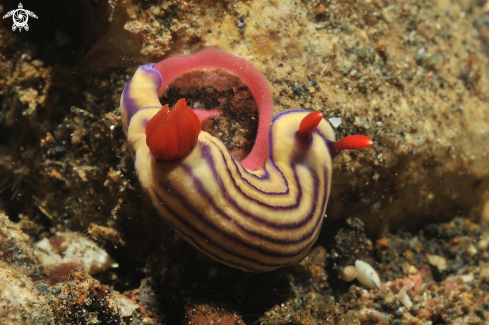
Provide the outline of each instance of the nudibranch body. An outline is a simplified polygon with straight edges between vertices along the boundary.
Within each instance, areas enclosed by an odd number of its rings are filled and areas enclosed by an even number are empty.
[[[150,64],[140,67],[125,88],[121,100],[123,126],[135,164],[136,173],[143,189],[160,215],[188,242],[212,258],[230,266],[247,271],[263,272],[299,263],[307,254],[318,237],[325,214],[331,183],[332,159],[339,150],[365,147],[372,143],[368,138],[346,138],[336,144],[333,129],[322,117],[322,113],[299,110],[287,111],[276,116],[270,127],[273,105],[271,93],[261,74],[248,62],[217,50],[205,50],[193,56],[169,58],[156,65]],[[259,113],[259,128],[254,148],[242,162],[235,159],[220,141],[206,132],[195,132],[169,126],[178,116],[191,120],[189,130],[195,130],[195,118],[182,99],[169,114],[165,106],[162,113],[159,95],[172,80],[187,71],[199,68],[217,68],[233,72],[247,83],[256,100]],[[196,111],[197,118],[203,120],[219,113],[212,111]],[[157,119],[162,121],[161,134],[155,134]],[[166,140],[172,137],[183,138],[165,147]],[[191,147],[182,157],[179,147],[187,147]],[[196,140],[194,146],[191,137],[188,133],[196,133]],[[159,151],[170,151],[170,159],[164,152],[161,157]]]

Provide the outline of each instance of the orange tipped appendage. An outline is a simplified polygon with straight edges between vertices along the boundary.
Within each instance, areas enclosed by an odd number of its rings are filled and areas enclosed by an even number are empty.
[[[336,142],[334,142],[334,146],[338,151],[347,150],[356,150],[368,147],[372,145],[373,143],[372,139],[366,136],[362,135],[352,135],[344,138]]]
[[[316,129],[323,118],[323,113],[319,111],[315,111],[310,113],[303,118],[299,126],[299,129],[297,133],[298,136],[304,138],[308,137],[310,133],[311,133]]]
[[[161,109],[149,122],[146,128],[146,143],[149,148],[152,155],[159,160],[168,161],[180,158],[188,154],[193,147],[197,144],[198,137],[201,130],[201,125],[198,117],[191,108],[187,107],[185,99],[179,99],[174,108],[169,113],[169,106],[165,105]]]

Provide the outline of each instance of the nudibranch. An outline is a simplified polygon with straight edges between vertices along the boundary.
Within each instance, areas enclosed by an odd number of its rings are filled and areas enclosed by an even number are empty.
[[[229,266],[247,271],[262,272],[297,264],[307,255],[318,236],[323,222],[331,184],[332,160],[342,149],[358,149],[370,146],[372,142],[367,136],[349,136],[336,143],[333,130],[321,112],[290,110],[276,116],[272,123],[273,99],[266,80],[254,66],[245,60],[215,49],[206,49],[194,55],[169,58],[157,64],[148,64],[139,68],[124,89],[121,99],[122,121],[131,154],[134,158],[136,173],[142,188],[158,212],[181,237],[210,257]],[[221,69],[235,74],[245,82],[254,96],[258,110],[258,130],[254,146],[246,158],[240,161],[233,157],[220,140],[201,130],[200,122],[219,113],[215,111],[193,110],[187,107],[184,99],[179,100],[170,112],[168,105],[162,106],[158,97],[173,79],[191,70],[207,68]]]

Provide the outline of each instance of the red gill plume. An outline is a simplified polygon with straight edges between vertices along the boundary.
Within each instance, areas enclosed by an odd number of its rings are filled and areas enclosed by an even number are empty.
[[[168,104],[162,107],[160,111],[150,120],[146,128],[146,143],[149,148],[152,155],[159,160],[168,161],[180,158],[188,154],[193,147],[197,144],[198,136],[201,130],[201,125],[198,116],[186,104],[185,99],[178,100],[174,108],[170,112]]]

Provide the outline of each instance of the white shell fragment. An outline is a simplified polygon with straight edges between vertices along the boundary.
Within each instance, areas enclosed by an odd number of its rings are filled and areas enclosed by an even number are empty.
[[[329,121],[333,127],[337,128],[337,127],[341,125],[342,121],[341,118],[337,117],[332,117],[334,118],[330,118]]]
[[[0,311],[1,309],[0,323],[12,325],[23,324],[41,324],[54,325],[52,312],[48,301],[44,295],[37,289],[35,284],[30,278],[10,267],[5,263],[0,260]]]
[[[369,320],[374,321],[389,321],[390,319],[389,315],[386,314],[371,308],[368,308],[364,307],[360,310],[360,314],[368,317]]]
[[[436,255],[426,254],[429,264],[436,267],[441,272],[445,271],[448,267],[446,259],[444,257]]]
[[[97,244],[91,240],[78,233],[66,231],[68,232],[57,232],[56,235],[49,239],[45,238],[38,242],[34,246],[34,253],[44,267],[48,270],[52,269],[61,264],[68,263],[79,264],[87,273],[92,274],[105,271],[109,269],[118,267],[118,264],[101,248]]]
[[[134,311],[140,306],[127,297],[115,290],[111,290],[112,297],[116,300],[120,315],[123,317],[127,317],[131,316]]]
[[[397,297],[402,304],[409,310],[412,308],[413,304],[410,298],[407,294],[405,289],[403,289],[398,293]]]
[[[357,271],[357,278],[360,283],[365,286],[371,288],[376,288],[374,287],[380,288],[380,279],[375,270],[369,264],[365,262],[360,260],[356,260],[355,262],[355,266]]]

